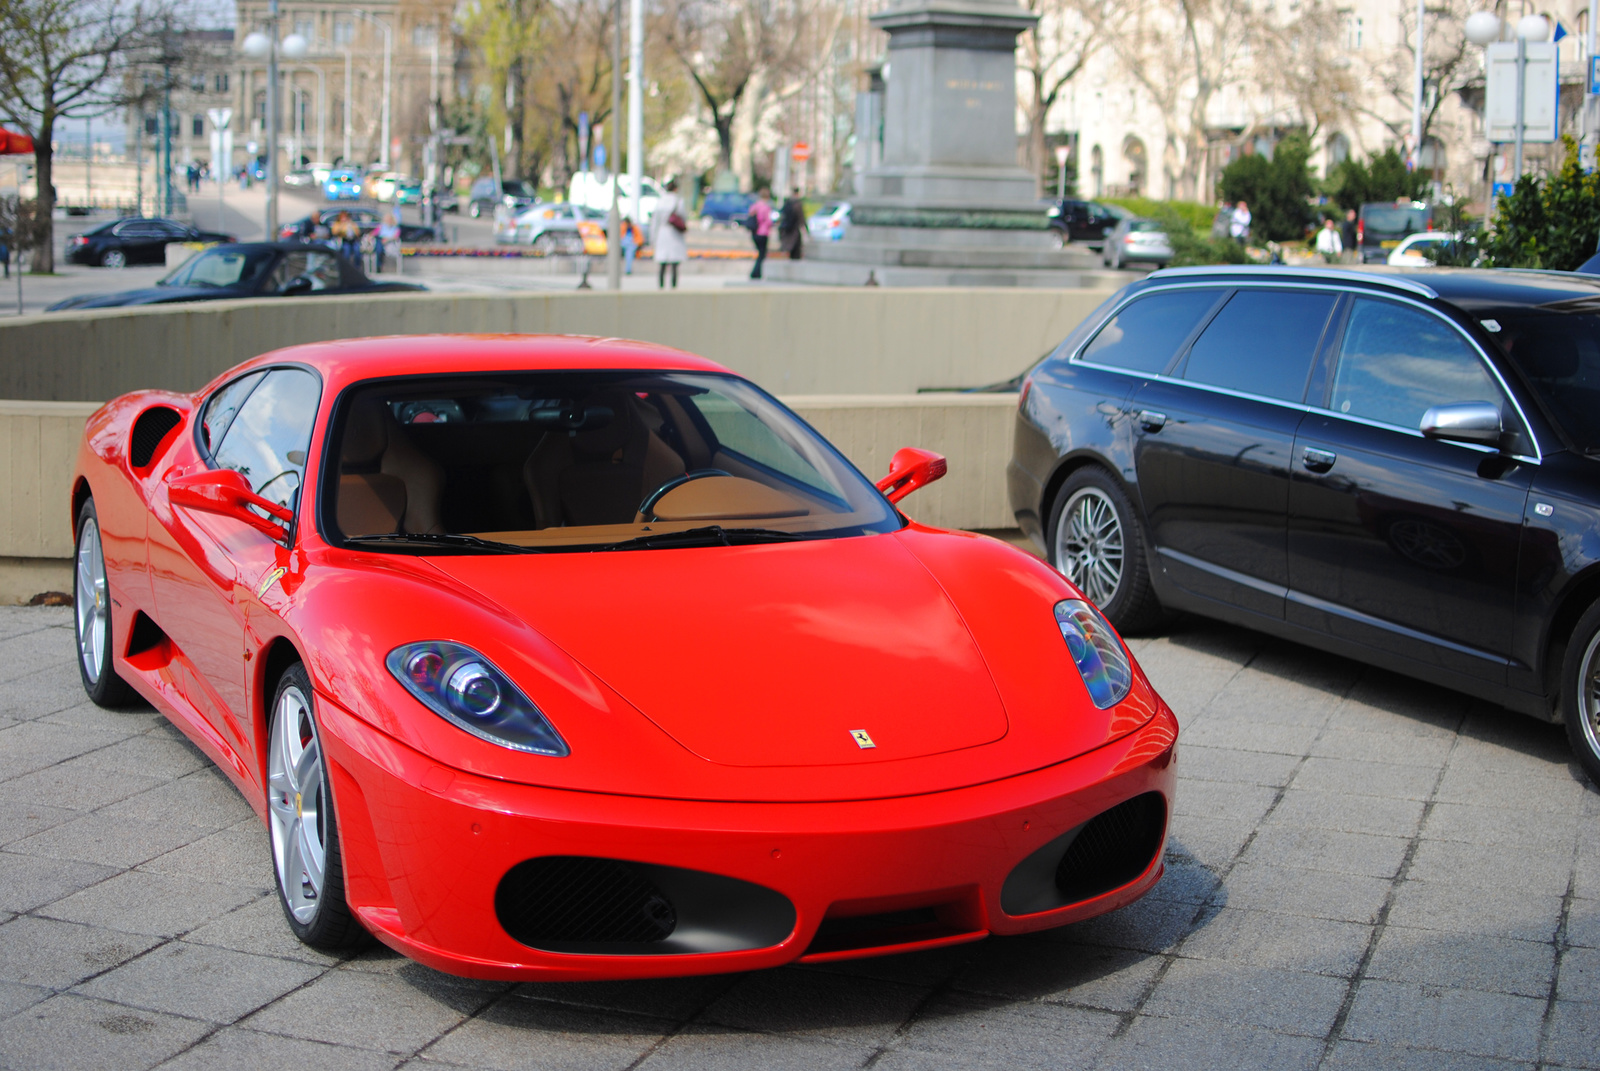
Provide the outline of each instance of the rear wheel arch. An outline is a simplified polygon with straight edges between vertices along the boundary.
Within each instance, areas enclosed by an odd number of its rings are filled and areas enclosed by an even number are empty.
[[[70,523],[75,537],[77,533],[77,525],[85,503],[93,496],[87,478],[83,476],[79,476],[73,486],[71,497],[71,504]]]
[[[1090,453],[1078,453],[1062,458],[1045,483],[1039,506],[1039,514],[1042,526],[1047,527],[1056,499],[1065,483],[1079,470],[1092,466],[1100,469],[1113,480],[1133,505],[1141,523],[1145,522],[1142,502],[1137,492],[1103,456]]]
[[[1594,605],[1600,602],[1600,565],[1595,565],[1569,583],[1560,598],[1547,626],[1541,651],[1543,662],[1540,676],[1544,683],[1546,696],[1552,702],[1552,716],[1559,716],[1561,675],[1567,648],[1579,619]]]

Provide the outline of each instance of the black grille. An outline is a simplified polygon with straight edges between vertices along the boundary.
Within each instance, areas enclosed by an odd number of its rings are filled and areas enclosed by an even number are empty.
[[[1148,868],[1160,846],[1165,824],[1165,805],[1160,793],[1150,792],[1133,798],[1102,813],[1086,823],[1061,858],[1055,870],[1055,884],[1065,902],[1070,903],[1095,897],[1132,882]]]
[[[137,419],[131,431],[129,447],[129,461],[133,468],[144,468],[150,464],[163,438],[181,422],[181,416],[176,410],[166,406],[155,406],[144,411]]]
[[[542,948],[554,943],[629,942],[660,942],[671,936],[678,923],[673,902],[635,866],[622,861],[585,857],[553,856],[527,860],[509,870],[496,889],[495,910],[502,925],[513,938],[526,945]]]

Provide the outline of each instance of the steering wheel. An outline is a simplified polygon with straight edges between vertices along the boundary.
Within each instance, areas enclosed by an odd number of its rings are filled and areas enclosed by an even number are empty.
[[[637,510],[646,522],[656,520],[654,508],[662,497],[672,490],[691,481],[714,476],[731,476],[726,471],[714,468],[702,468],[668,479],[647,496]]]

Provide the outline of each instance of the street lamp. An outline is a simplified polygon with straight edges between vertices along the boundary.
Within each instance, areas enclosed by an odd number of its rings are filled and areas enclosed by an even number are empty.
[[[1544,16],[1534,14],[1522,17],[1515,25],[1515,90],[1513,183],[1522,176],[1524,163],[1524,140],[1526,124],[1526,92],[1527,44],[1544,42],[1550,36],[1550,23]],[[1464,24],[1464,34],[1471,43],[1487,48],[1492,45],[1501,37],[1503,24],[1501,19],[1490,11],[1480,11],[1469,16]]]
[[[270,0],[267,32],[255,31],[246,36],[241,46],[244,52],[253,58],[266,60],[268,84],[267,94],[266,139],[267,144],[265,221],[268,242],[277,238],[279,177],[278,171],[279,85],[278,59],[280,52],[284,57],[294,60],[304,58],[310,46],[305,37],[296,33],[278,41],[279,17],[278,0]]]

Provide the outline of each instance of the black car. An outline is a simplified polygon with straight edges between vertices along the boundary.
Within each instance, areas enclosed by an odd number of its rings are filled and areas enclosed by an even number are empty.
[[[335,207],[322,209],[311,215],[280,225],[279,240],[292,241],[311,237],[313,221],[329,228],[341,213],[347,213],[357,225],[363,237],[377,229],[381,222],[383,214],[373,209],[360,207]],[[434,241],[435,235],[431,229],[421,225],[401,222],[400,227],[400,242],[408,244]]]
[[[325,246],[294,242],[219,245],[199,253],[175,269],[153,287],[106,294],[81,295],[50,305],[46,311],[55,311],[241,298],[335,294],[343,295],[425,290],[420,284],[371,280],[355,265]]]
[[[1119,207],[1096,202],[1072,199],[1056,201],[1050,208],[1048,214],[1051,231],[1060,246],[1064,246],[1069,242],[1081,242],[1091,248],[1100,249],[1106,237],[1121,219],[1131,215],[1128,211]]]
[[[1403,200],[1395,202],[1363,203],[1358,211],[1357,246],[1362,263],[1386,263],[1391,252],[1410,234],[1432,230],[1432,208],[1425,203]]]
[[[1008,485],[1017,521],[1120,629],[1136,631],[1156,624],[1164,610],[1186,610],[1244,625],[1451,687],[1553,722],[1563,720],[1582,766],[1600,783],[1600,279],[1566,273],[1436,268],[1394,272],[1248,267],[1162,270],[1116,293],[1024,378]]]
[[[468,213],[473,219],[485,215],[492,215],[497,207],[504,206],[514,215],[537,202],[537,190],[532,184],[508,178],[497,185],[492,177],[481,177],[473,183],[469,192]]]
[[[116,268],[138,264],[164,264],[166,244],[177,242],[231,243],[238,239],[229,235],[201,230],[173,220],[160,218],[125,218],[105,224],[87,232],[70,236],[66,243],[66,256],[69,263]]]

